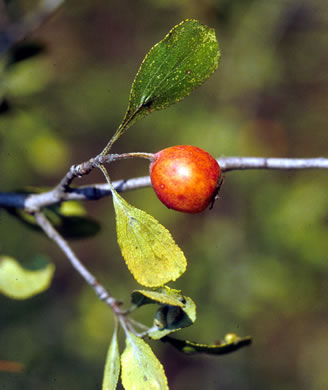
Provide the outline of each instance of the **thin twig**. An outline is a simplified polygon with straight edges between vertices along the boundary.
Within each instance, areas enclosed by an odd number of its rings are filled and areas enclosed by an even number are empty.
[[[119,307],[120,303],[112,297],[109,293],[96,279],[86,268],[81,262],[65,240],[55,229],[42,212],[36,212],[34,215],[37,223],[42,229],[49,238],[56,243],[70,261],[72,265],[84,279],[94,290],[97,296],[108,305],[111,307],[115,314],[120,315],[122,313]]]
[[[36,221],[49,238],[55,242],[67,257],[73,266],[94,290],[97,296],[109,306],[110,306],[120,322],[126,334],[130,331],[138,335],[134,328],[135,322],[127,317],[128,311],[123,312],[120,308],[120,302],[113,298],[105,288],[95,278],[80,261],[64,238],[60,235],[40,210],[45,207],[68,200],[82,200],[99,199],[103,197],[111,195],[111,185],[119,192],[145,187],[151,185],[149,177],[133,178],[134,179],[116,181],[111,184],[106,170],[101,164],[108,163],[122,159],[137,157],[152,159],[153,155],[145,153],[129,153],[120,155],[109,155],[103,156],[99,155],[84,163],[72,167],[56,187],[50,191],[44,193],[28,195],[25,193],[0,193],[0,207],[18,207],[30,212],[35,216]],[[221,158],[217,160],[220,165],[223,172],[235,170],[258,169],[292,170],[299,169],[328,169],[328,159],[324,158],[302,159],[274,158],[229,157],[227,158]],[[71,188],[70,186],[74,178],[88,174],[95,167],[101,168],[108,181],[107,184]],[[145,335],[147,331],[139,335]]]
[[[217,160],[220,165],[223,172],[235,170],[258,169],[283,170],[310,169],[328,169],[328,158],[318,157],[320,158],[273,158],[251,157],[227,157],[225,158],[218,158]]]
[[[84,176],[90,173],[92,169],[96,168],[106,163],[110,163],[116,161],[129,159],[136,158],[141,158],[149,160],[153,160],[152,159],[154,155],[152,153],[132,152],[133,153],[114,154],[104,155],[100,154],[93,158],[92,158],[85,162],[81,163],[77,165],[73,165],[64,177],[60,182],[55,188],[55,192],[65,192],[69,187],[75,178]]]
[[[11,207],[24,208],[33,212],[63,201],[77,200],[81,201],[90,200],[98,200],[105,197],[111,196],[110,186],[106,183],[70,188],[69,186],[74,178],[86,174],[95,167],[98,161],[92,158],[88,162],[73,166],[57,186],[53,190],[39,194],[32,194],[28,196],[26,193],[8,192],[0,192],[0,207]],[[223,172],[242,170],[294,170],[317,169],[328,169],[328,158],[311,158],[307,159],[297,158],[270,158],[248,157],[227,157],[217,159]],[[124,192],[134,190],[151,186],[150,176],[141,177],[115,181],[112,184],[117,192]],[[120,155],[111,155],[103,156],[101,163],[106,163],[128,158],[132,158],[132,154],[124,154]]]
[[[74,190],[69,188],[75,178],[84,176],[90,173],[93,169],[103,165],[103,164],[121,160],[136,158],[141,158],[151,160],[154,154],[149,153],[125,153],[123,154],[97,155],[97,156],[77,165],[73,165],[70,169],[57,185],[50,191],[39,194],[33,194],[25,200],[24,209],[29,212],[33,213],[47,206],[66,201],[70,198],[69,194]],[[101,197],[96,189],[94,187],[93,194],[89,199],[100,199],[100,198],[111,194],[110,187],[110,186],[105,190],[106,195],[103,193]],[[121,180],[118,184],[118,191],[120,190],[119,186],[123,183]],[[1,206],[1,194],[0,192],[0,208]],[[77,199],[82,200],[79,195]]]

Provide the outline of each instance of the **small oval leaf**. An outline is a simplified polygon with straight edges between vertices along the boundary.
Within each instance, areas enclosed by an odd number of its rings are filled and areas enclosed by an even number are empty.
[[[24,268],[12,258],[7,256],[2,256],[0,259],[0,293],[14,299],[25,299],[42,292],[48,288],[52,279],[54,273],[55,267],[53,264],[49,263],[44,268],[36,270],[28,270]]]
[[[134,207],[128,203],[112,188],[113,199],[116,215],[116,219],[118,242],[123,256],[130,271],[139,284],[149,287],[158,287],[176,279],[182,275],[186,268],[187,261],[182,251],[174,241],[169,231],[160,224],[156,219],[145,212]]]
[[[167,379],[163,367],[152,351],[148,344],[142,339],[129,332],[128,331],[126,341],[126,347],[121,357],[122,371],[122,384],[126,390],[134,390],[138,389],[149,390],[168,390]]]
[[[104,372],[104,377],[103,381],[102,390],[115,390],[117,386],[120,370],[120,358],[118,346],[117,333],[117,327],[115,327],[113,335],[109,349],[107,355],[105,367]]]
[[[120,135],[136,121],[144,117],[153,111],[160,110],[180,101],[185,97],[190,94],[192,90],[204,83],[218,67],[220,54],[214,30],[202,24],[198,21],[187,19],[174,27],[167,35],[148,52],[137,73],[131,89],[128,109],[122,122],[112,139],[108,148],[118,139]]]

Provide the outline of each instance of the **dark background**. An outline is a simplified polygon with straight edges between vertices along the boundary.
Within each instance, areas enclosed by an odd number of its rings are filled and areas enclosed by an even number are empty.
[[[113,151],[118,153],[132,151],[155,152],[170,145],[191,144],[205,149],[215,156],[252,156],[303,157],[328,156],[327,114],[328,94],[328,3],[322,0],[215,0],[145,0],[129,1],[82,0],[65,2],[57,13],[28,37],[46,44],[46,53],[17,64],[7,71],[3,70],[6,57],[1,57],[0,91],[13,108],[0,117],[0,191],[13,190],[29,186],[54,186],[72,164],[83,161],[100,152],[116,129],[127,107],[130,85],[146,52],[176,24],[186,18],[195,18],[215,28],[222,54],[219,70],[199,89],[181,103],[138,122],[115,144]],[[150,342],[167,372],[170,388],[174,390],[253,390],[268,389],[291,390],[323,390],[328,388],[327,362],[328,358],[328,238],[328,177],[325,171],[314,170],[305,172],[238,171],[226,174],[220,197],[213,210],[197,215],[186,215],[165,209],[150,188],[123,194],[129,202],[153,215],[170,230],[188,258],[188,271],[172,287],[181,289],[196,302],[198,317],[196,324],[180,333],[186,338],[205,343],[213,343],[229,332],[253,336],[253,346],[223,357],[184,356],[165,344]],[[24,374],[0,372],[0,390],[33,389],[100,389],[105,356],[112,333],[113,318],[109,309],[101,303],[56,247],[40,234],[29,230],[2,211],[0,217],[0,253],[14,257],[24,263],[41,254],[52,260],[57,268],[53,283],[47,292],[23,302],[0,298],[0,359],[22,362],[26,368]],[[117,246],[112,201],[108,198],[87,204],[88,213],[102,223],[102,230],[96,237],[83,241],[73,241],[72,246],[84,263],[117,298],[129,302],[129,293],[138,286],[125,266]],[[0,6],[0,26],[2,31],[39,7],[38,1],[5,1]],[[110,167],[111,178],[118,179],[148,174],[146,161],[123,161]],[[155,307],[140,309],[137,318],[150,325]],[[93,171],[81,184],[104,181],[100,174]]]

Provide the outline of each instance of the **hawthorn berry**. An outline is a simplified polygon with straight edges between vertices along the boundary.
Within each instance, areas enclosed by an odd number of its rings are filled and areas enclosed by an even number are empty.
[[[207,152],[197,147],[188,145],[181,145],[167,148],[156,153],[153,157],[150,167],[150,174],[152,185],[157,196],[168,208],[187,213],[197,213],[204,210],[213,202],[218,188],[221,171],[220,167],[216,160]]]

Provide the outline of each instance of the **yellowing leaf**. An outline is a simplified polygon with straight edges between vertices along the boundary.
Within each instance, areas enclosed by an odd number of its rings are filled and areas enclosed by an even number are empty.
[[[42,292],[49,287],[55,268],[53,264],[47,264],[44,268],[36,270],[29,270],[25,269],[17,262],[13,258],[6,256],[2,256],[0,259],[0,292],[9,297],[15,299],[25,299]]]
[[[182,308],[185,306],[186,298],[182,295],[180,290],[172,289],[166,286],[164,286],[153,290],[137,290],[133,291],[132,296],[131,294],[132,303],[138,306],[141,306],[145,304],[157,303],[160,304],[165,304],[173,306],[177,306]]]
[[[170,288],[166,286],[161,287],[151,291],[147,290],[135,290],[132,294],[132,303],[138,307],[147,304],[159,304],[160,306],[156,313],[153,327],[148,332],[148,336],[153,339],[160,339],[169,334],[177,331],[194,323],[196,319],[196,306],[192,299],[182,295],[181,291]]]
[[[177,279],[185,271],[187,262],[182,250],[176,244],[169,231],[160,224],[156,219],[145,212],[134,207],[129,204],[112,188],[114,206],[116,214],[116,218],[118,242],[123,256],[131,273],[138,282],[143,285],[149,287],[157,287]]]
[[[119,376],[120,368],[120,358],[118,346],[117,335],[117,328],[116,326],[112,339],[107,355],[105,367],[104,372],[104,378],[102,388],[102,390],[115,390],[117,386]]]
[[[129,332],[126,339],[126,347],[121,357],[122,371],[122,383],[125,389],[126,390],[168,390],[168,386],[167,381],[163,367],[154,354],[148,344],[140,338]]]
[[[177,306],[163,305],[157,310],[154,321],[154,327],[148,332],[148,336],[153,339],[160,339],[169,334],[191,325],[195,322],[196,318],[196,306],[194,302],[189,297],[185,297],[185,303],[183,308]]]

